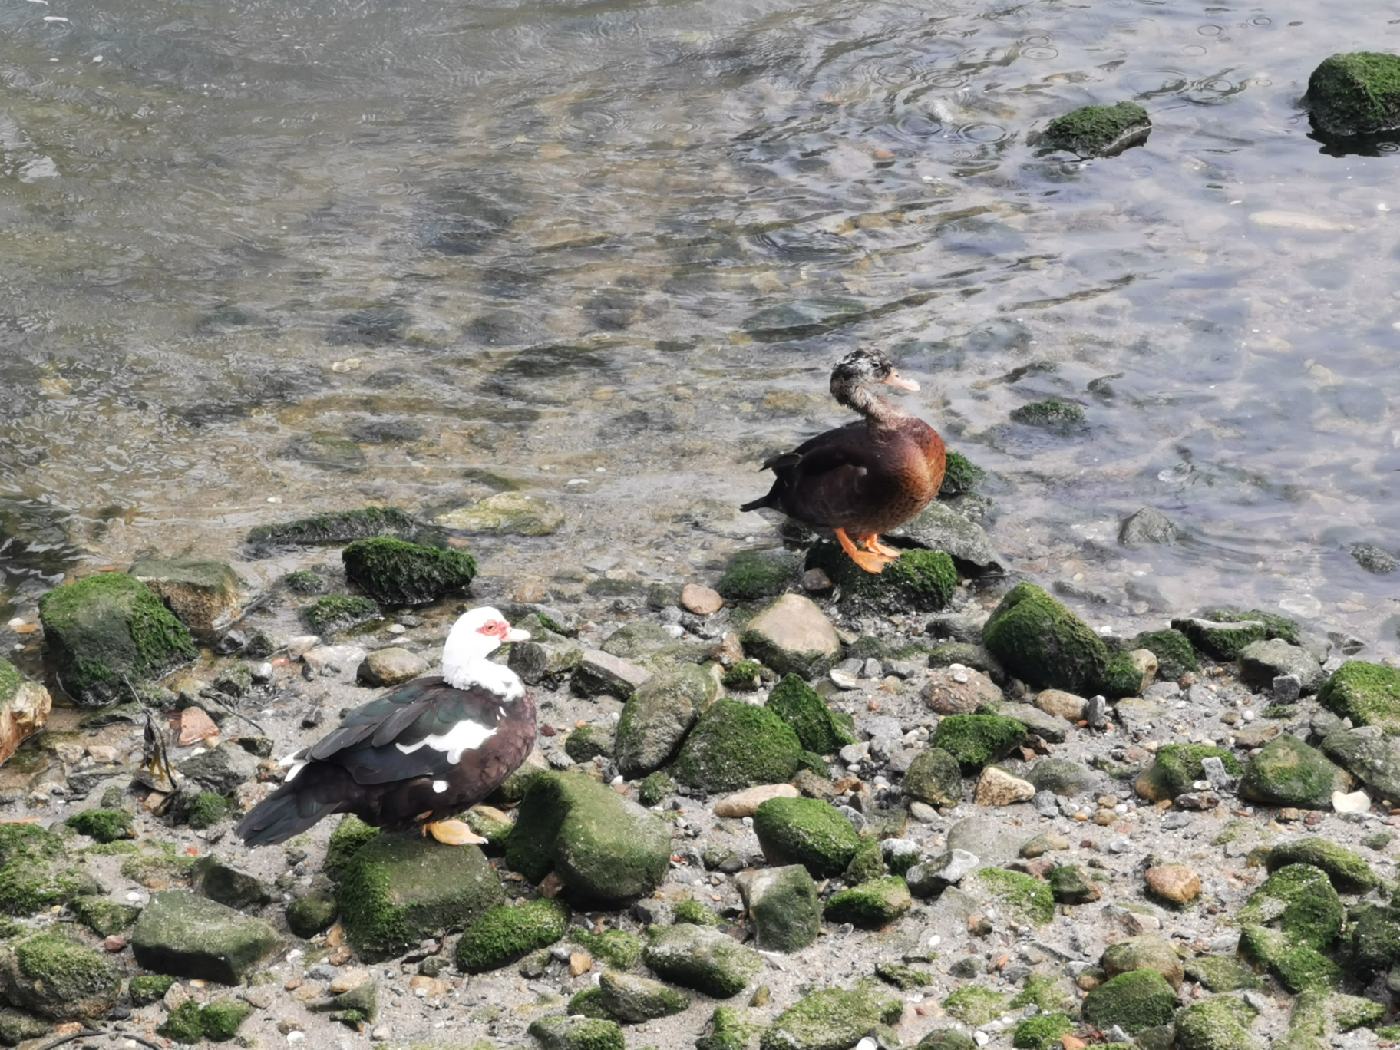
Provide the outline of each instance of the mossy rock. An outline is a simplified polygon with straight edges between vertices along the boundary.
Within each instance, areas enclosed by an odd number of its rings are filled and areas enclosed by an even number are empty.
[[[656,806],[674,793],[676,789],[675,781],[667,774],[658,770],[649,774],[642,779],[638,785],[638,800],[642,805],[650,807]]]
[[[195,660],[197,652],[189,630],[174,616],[155,593],[135,578],[122,573],[100,573],[51,590],[38,603],[47,646],[62,688],[82,706],[105,706],[129,695],[132,690]]]
[[[1048,149],[1072,152],[1082,158],[1112,156],[1130,147],[1140,145],[1148,139],[1152,125],[1146,110],[1135,102],[1121,101],[1112,105],[1092,105],[1081,107],[1054,119],[1047,126],[1040,139],[1040,145]]]
[[[355,852],[368,843],[378,838],[382,832],[353,815],[346,815],[341,818],[329,840],[323,864],[323,871],[333,881],[338,882],[344,874],[345,867]]]
[[[288,927],[294,935],[304,939],[309,939],[329,929],[334,922],[338,912],[333,894],[326,892],[313,892],[290,901],[286,908],[286,918]]]
[[[53,1021],[97,1019],[103,1016],[117,1003],[121,989],[121,975],[102,954],[56,933],[41,933],[0,948],[0,997],[10,1004]]]
[[[689,1007],[691,1001],[689,997],[659,981],[635,975],[605,971],[600,977],[598,988],[600,1004],[611,1018],[623,1024],[637,1024],[682,1012]]]
[[[18,916],[30,916],[54,905],[69,903],[77,897],[101,893],[101,887],[76,858],[71,857],[60,837],[35,825],[10,824],[0,826],[0,913]]]
[[[379,619],[381,615],[378,605],[368,598],[362,596],[328,595],[318,599],[302,611],[302,619],[311,630],[323,635],[332,635],[359,627]]]
[[[656,673],[636,688],[626,702],[616,727],[613,750],[619,771],[626,777],[633,778],[654,772],[673,758],[698,717],[718,698],[719,691],[711,675],[697,665],[685,664]]]
[[[606,786],[580,774],[548,774],[535,778],[526,792],[506,846],[506,863],[535,882],[553,870],[573,898],[592,903],[621,903],[651,893],[666,875],[672,850],[669,826],[652,812],[617,794]]]
[[[1233,996],[1221,995],[1188,1006],[1177,1015],[1175,1026],[1176,1050],[1259,1050],[1260,1045],[1248,1032],[1257,1012],[1242,999]]]
[[[624,930],[612,929],[599,932],[574,928],[568,932],[571,939],[609,966],[621,970],[632,969],[640,960],[643,948],[642,942],[636,935]]]
[[[1042,589],[1030,583],[1020,583],[1004,597],[983,627],[983,642],[989,652],[1011,673],[1037,689],[1054,687],[1087,696],[1099,691],[1110,659],[1107,646],[1091,627]]]
[[[329,581],[321,574],[313,570],[305,569],[291,571],[283,576],[281,582],[289,590],[296,594],[308,596],[322,594],[329,588]]]
[[[594,725],[583,725],[570,732],[565,740],[564,751],[575,763],[587,763],[598,757],[611,757],[613,750],[613,741]]]
[[[721,683],[725,689],[734,692],[752,692],[760,688],[764,675],[764,668],[758,661],[744,659],[736,662],[724,671]]]
[[[939,1028],[931,1031],[923,1037],[914,1050],[977,1050],[978,1045],[973,1037],[965,1032],[952,1028]]]
[[[696,1050],[756,1050],[760,1029],[758,1024],[750,1020],[746,1012],[738,1008],[718,1005],[713,1012],[704,1031],[695,1042]]]
[[[962,801],[963,785],[959,760],[947,751],[938,747],[931,747],[922,751],[914,758],[905,774],[903,785],[905,793],[910,799],[934,806],[955,806]]]
[[[1350,960],[1363,976],[1385,971],[1400,963],[1400,909],[1393,905],[1364,904],[1352,910],[1349,916]]]
[[[447,847],[414,833],[380,834],[355,849],[338,867],[336,899],[349,943],[364,959],[382,959],[398,954],[428,937],[464,927],[491,908],[503,903],[504,895],[497,875],[476,846]]]
[[[476,574],[476,562],[470,553],[417,544],[389,537],[377,537],[353,542],[342,551],[342,560],[349,581],[381,604],[392,606],[408,606],[426,604],[449,595],[467,593]]]
[[[788,674],[770,693],[766,706],[792,727],[804,749],[822,755],[830,754],[849,744],[855,743],[856,739],[848,716],[844,718],[832,712],[820,695],[799,676]]]
[[[539,898],[522,904],[498,906],[487,911],[466,928],[456,947],[455,960],[458,967],[468,973],[481,973],[498,969],[522,958],[531,952],[549,946],[562,938],[567,930],[569,910],[561,901]]]
[[[1364,893],[1378,885],[1379,880],[1367,862],[1357,853],[1345,847],[1313,835],[1281,844],[1269,850],[1265,863],[1268,871],[1273,872],[1283,867],[1294,864],[1312,865],[1326,873],[1336,890],[1343,893]]]
[[[1152,765],[1136,782],[1137,793],[1150,801],[1166,801],[1192,790],[1194,782],[1205,779],[1202,761],[1207,758],[1218,758],[1231,776],[1239,776],[1244,769],[1234,754],[1226,749],[1207,744],[1170,744],[1159,748]]]
[[[889,873],[883,854],[881,842],[878,838],[871,836],[862,839],[860,846],[844,873],[845,881],[852,886],[882,878]],[[918,860],[918,853],[914,852],[909,856],[910,866]]]
[[[192,829],[203,830],[214,827],[226,818],[229,812],[229,802],[225,797],[215,792],[201,791],[194,796],[183,810],[182,817]]]
[[[1340,138],[1386,134],[1400,130],[1400,55],[1378,52],[1351,52],[1330,55],[1310,75],[1306,99],[1315,127],[1325,135]]]
[[[192,559],[142,558],[131,566],[130,575],[144,583],[159,596],[182,622],[202,638],[209,640],[235,620],[240,610],[240,583],[232,568],[225,562]]]
[[[716,927],[722,923],[718,914],[694,898],[687,897],[676,902],[672,908],[672,923],[684,923],[703,926]]]
[[[799,864],[758,869],[744,876],[740,886],[754,928],[754,943],[761,949],[785,952],[797,951],[815,942],[821,931],[821,909],[818,901],[816,885],[808,871]]]
[[[1054,1050],[1062,1046],[1062,1037],[1073,1032],[1074,1024],[1066,1014],[1058,1012],[1050,1012],[1023,1019],[1014,1027],[1012,1035],[1012,1047],[1030,1050]]]
[[[963,772],[972,773],[1010,754],[1013,749],[1028,738],[1028,730],[1022,722],[1001,716],[984,714],[948,715],[940,720],[932,739],[932,746],[949,754],[957,761]]]
[[[1206,955],[1190,961],[1185,968],[1185,975],[1211,992],[1222,993],[1244,990],[1251,990],[1259,987],[1260,981],[1253,971],[1232,956]]]
[[[943,1001],[944,1010],[952,1017],[974,1027],[987,1024],[1001,1016],[1008,1008],[1008,996],[979,985],[966,985],[949,994]]]
[[[1180,631],[1168,628],[1160,630],[1139,633],[1128,645],[1128,649],[1148,649],[1158,658],[1158,676],[1164,680],[1176,680],[1186,673],[1199,670],[1199,661],[1189,638]]]
[[[101,843],[109,843],[115,841],[135,838],[135,831],[131,814],[123,810],[99,808],[79,812],[68,817],[65,821],[65,825]]]
[[[141,909],[137,906],[120,903],[101,896],[94,895],[76,898],[69,905],[80,922],[98,936],[105,937],[116,934],[131,927],[139,916]]]
[[[884,1026],[895,1024],[903,1013],[903,1004],[899,997],[890,995],[874,981],[862,981],[850,988],[823,988],[806,995],[796,1004],[783,1011],[763,1033],[759,1050],[847,1050],[872,1032],[881,1034]],[[895,1045],[897,1041],[889,1040],[889,1045]]]
[[[683,745],[671,772],[681,784],[711,793],[733,791],[756,784],[779,783],[789,780],[801,766],[803,747],[797,733],[774,711],[722,698],[702,714]]]
[[[232,984],[240,984],[250,971],[284,943],[282,938],[270,924],[186,891],[175,890],[155,893],[142,911],[131,937],[132,953],[138,965],[155,972]]]
[[[987,894],[997,899],[1008,914],[1017,921],[1036,926],[1044,925],[1052,920],[1054,915],[1054,898],[1049,884],[1030,875],[1001,868],[983,868],[970,877],[971,888],[980,888]]]
[[[161,1000],[175,982],[175,978],[168,975],[143,974],[130,977],[127,989],[128,998],[132,1005],[138,1007],[150,1004]]]
[[[939,495],[946,498],[973,492],[986,476],[986,471],[974,463],[961,453],[950,450],[946,452],[945,472]]]
[[[226,1042],[234,1039],[240,1026],[251,1015],[253,1008],[247,1003],[224,998],[202,1006],[192,1000],[181,1003],[166,1019],[158,1029],[158,1033],[181,1044],[196,1044],[202,1042]]]
[[[1400,670],[1380,664],[1352,660],[1344,663],[1324,684],[1319,694],[1319,700],[1323,706],[1358,725],[1378,725],[1389,735],[1400,735]]]
[[[912,906],[912,898],[903,877],[886,876],[838,892],[828,900],[825,909],[826,919],[835,922],[848,922],[858,927],[869,929],[879,929],[903,916]]]
[[[1281,931],[1255,925],[1246,925],[1241,928],[1240,950],[1243,957],[1271,971],[1287,989],[1296,993],[1310,989],[1333,986],[1341,980],[1341,969],[1334,960],[1309,944],[1289,937]]]
[[[1325,871],[1308,864],[1295,863],[1276,869],[1251,896],[1239,914],[1239,922],[1249,925],[1267,925],[1279,928],[1292,939],[1307,943],[1320,950],[1328,950],[1340,936],[1345,918],[1345,910]]]
[[[442,547],[447,539],[442,529],[425,524],[402,510],[389,507],[368,507],[360,509],[327,513],[276,524],[255,527],[248,535],[248,543],[256,548],[267,548],[339,545],[366,538],[386,536]]]
[[[1240,782],[1239,791],[1241,797],[1254,802],[1271,805],[1323,809],[1330,808],[1332,792],[1345,786],[1346,775],[1321,752],[1293,736],[1280,736],[1267,744],[1253,755]]]
[[[841,603],[887,612],[911,611],[930,612],[945,608],[956,592],[958,578],[953,559],[945,552],[933,550],[906,550],[880,573],[869,573],[857,566],[836,543],[824,540],[812,546],[806,555],[805,568],[822,570],[839,590]]]
[[[1151,934],[1144,934],[1109,945],[1101,955],[1100,965],[1107,977],[1138,970],[1152,970],[1160,973],[1174,989],[1181,985],[1184,975],[1181,960],[1173,944],[1163,937]]]
[[[775,865],[800,864],[817,878],[834,877],[844,872],[860,847],[860,838],[851,822],[831,805],[818,799],[800,798],[774,798],[763,802],[754,813],[754,830],[768,862]]]
[[[556,1015],[537,1019],[531,1023],[527,1031],[539,1044],[542,1050],[625,1050],[625,1040],[621,1029],[615,1021],[606,1019]]]
[[[1083,430],[1086,425],[1086,414],[1081,405],[1056,398],[1051,398],[1021,405],[1011,411],[1010,417],[1013,422],[1065,434]]]
[[[1084,1001],[1082,1009],[1084,1019],[1104,1030],[1116,1025],[1131,1034],[1170,1023],[1178,1007],[1176,994],[1162,975],[1154,970],[1135,970],[1115,976],[1089,992]]]
[[[762,551],[747,550],[737,552],[730,558],[716,588],[719,594],[727,599],[745,601],[777,596],[796,582],[801,562],[800,555],[785,551]]]
[[[666,981],[702,992],[716,998],[729,998],[741,992],[762,968],[762,960],[758,953],[717,930],[691,923],[651,930],[651,938],[643,952],[643,960],[650,969]]]

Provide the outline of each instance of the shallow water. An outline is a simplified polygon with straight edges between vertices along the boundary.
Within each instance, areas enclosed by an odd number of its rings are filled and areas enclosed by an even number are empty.
[[[549,581],[577,563],[672,575],[773,528],[732,508],[765,486],[752,467],[766,452],[841,418],[823,394],[829,362],[858,340],[884,345],[925,388],[911,403],[997,478],[991,532],[1012,568],[1060,581],[1118,626],[1219,599],[1273,604],[1396,651],[1400,575],[1370,576],[1348,554],[1354,542],[1400,548],[1399,293],[1394,154],[1335,156],[1313,140],[1298,101],[1312,67],[1333,50],[1400,48],[1393,4],[1363,0],[1338,16],[1302,0],[1258,4],[685,2],[441,3],[95,2],[8,2],[0,17],[0,531],[0,583],[16,608],[75,561],[119,562],[145,547],[228,556],[252,523],[374,499],[415,507],[465,501],[509,479],[563,506],[570,523],[555,537],[481,544],[491,574]],[[1068,107],[1136,98],[1155,120],[1147,146],[1089,164],[1036,155],[1026,134]],[[1064,438],[1008,425],[1012,407],[1050,394],[1083,402],[1090,429]],[[1118,549],[1117,520],[1143,504],[1165,510],[1192,538],[1176,548]]]

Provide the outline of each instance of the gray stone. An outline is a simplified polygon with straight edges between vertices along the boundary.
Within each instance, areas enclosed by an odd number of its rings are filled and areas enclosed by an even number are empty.
[[[198,636],[206,641],[211,640],[237,619],[241,610],[241,601],[239,580],[229,565],[225,562],[184,559],[142,558],[131,567],[130,574],[144,583],[159,596],[177,617]]]
[[[701,712],[718,697],[720,689],[713,677],[695,665],[681,665],[673,670],[657,674],[641,684],[626,703],[616,730],[615,758],[620,772],[629,779],[643,776],[661,767],[673,757]]]
[[[762,970],[762,959],[754,950],[744,946],[718,930],[691,924],[679,924],[661,931],[644,950],[643,958],[647,966],[664,980],[718,998],[728,998],[738,994]]]
[[[1315,693],[1325,679],[1320,662],[1305,649],[1280,639],[1251,642],[1242,651],[1239,659],[1241,678],[1248,684],[1264,687],[1272,687],[1275,677],[1291,674],[1299,679],[1301,692],[1305,694]]]
[[[804,596],[790,593],[781,596],[752,619],[742,633],[741,640],[747,652],[780,674],[794,673],[810,678],[829,668],[840,652],[840,639],[830,621],[816,604]]]
[[[373,687],[384,687],[397,685],[419,677],[428,671],[428,663],[421,656],[401,647],[390,647],[370,652],[358,667],[357,677],[360,682]]]
[[[1183,536],[1182,530],[1164,514],[1152,508],[1144,507],[1133,513],[1121,522],[1119,532],[1119,544],[1129,547],[1149,545],[1169,545],[1177,543]]]
[[[253,968],[282,946],[282,938],[272,926],[263,920],[252,918],[216,902],[185,891],[155,892],[139,917],[130,941],[136,963],[145,969],[182,978],[196,978],[228,984],[240,984]]]
[[[787,952],[796,951],[814,942],[821,930],[821,907],[818,901],[816,885],[806,868],[799,863],[780,867],[760,869],[746,873],[736,881],[754,926],[755,943],[759,948]]]
[[[956,885],[982,863],[978,856],[962,849],[953,849],[928,862],[916,864],[908,870],[905,877],[911,893],[918,897],[929,897],[937,895],[949,886]]]
[[[1283,704],[1290,704],[1296,702],[1302,694],[1302,682],[1298,675],[1292,674],[1279,674],[1274,677],[1271,684],[1272,695],[1275,702]]]
[[[1026,831],[995,821],[988,820],[984,814],[962,820],[949,829],[947,836],[948,850],[963,850],[979,857],[984,863],[995,866],[1006,864],[1018,858],[1020,848],[1027,836]]]
[[[598,650],[585,650],[574,670],[572,682],[574,691],[583,697],[610,695],[624,700],[630,698],[637,689],[652,677],[652,672],[629,661]]]
[[[1069,724],[1062,718],[1049,714],[1034,706],[1022,703],[1005,703],[996,709],[996,714],[1022,722],[1032,734],[1040,737],[1048,743],[1061,743],[1065,741]]]
[[[231,795],[242,784],[255,778],[258,766],[258,759],[242,748],[229,744],[223,744],[213,749],[193,756],[177,765],[177,771],[204,789],[223,795]]]
[[[1027,779],[1040,791],[1047,791],[1064,797],[1075,797],[1087,793],[1097,785],[1099,779],[1097,775],[1081,764],[1068,759],[1049,757],[1038,760],[1028,772]]]
[[[959,664],[932,670],[921,692],[925,704],[933,711],[942,715],[975,713],[980,709],[1000,704],[1004,698],[1001,689],[983,672]]]
[[[986,532],[981,526],[963,516],[947,504],[935,501],[911,521],[894,531],[893,535],[903,535],[923,547],[946,552],[958,563],[961,570],[968,575],[981,575],[1000,571],[1002,567]]]
[[[1386,735],[1380,726],[1367,726],[1354,729],[1337,729],[1327,735],[1322,744],[1324,752],[1340,764],[1369,788],[1387,800],[1400,802],[1400,737]]]

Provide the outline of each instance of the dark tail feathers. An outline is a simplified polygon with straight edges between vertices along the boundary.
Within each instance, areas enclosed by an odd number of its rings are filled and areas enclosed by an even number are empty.
[[[336,803],[322,803],[284,787],[253,808],[236,827],[235,832],[248,846],[257,846],[278,844],[310,828],[320,820],[336,810]]]
[[[743,512],[753,511],[760,509],[772,507],[773,492],[771,492],[760,498],[741,505],[739,509]]]

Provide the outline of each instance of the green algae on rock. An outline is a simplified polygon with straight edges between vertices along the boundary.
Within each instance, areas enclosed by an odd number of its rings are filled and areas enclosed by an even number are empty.
[[[903,785],[905,794],[912,799],[933,806],[954,806],[961,802],[963,793],[961,769],[958,759],[942,748],[932,747],[919,752],[914,758],[905,774]]]
[[[597,757],[610,757],[613,751],[613,741],[607,737],[595,725],[585,724],[570,732],[564,742],[565,753],[576,763],[586,763]]]
[[[506,843],[506,860],[510,867],[536,882],[553,870],[572,897],[586,902],[621,903],[650,893],[662,880],[668,868],[671,851],[670,828],[657,815],[582,774],[545,774],[533,779],[519,807],[515,825]]]
[[[124,573],[101,573],[58,587],[44,595],[39,604],[46,645],[55,662],[57,675],[64,690],[78,703],[87,706],[106,706],[127,695],[131,689],[155,680],[194,660],[197,654],[190,632],[146,585]]]
[[[1180,1050],[1258,1050],[1260,1045],[1248,1032],[1257,1012],[1244,999],[1227,995],[1219,995],[1185,1007],[1176,1017],[1175,1028],[1176,1047]]]
[[[442,546],[446,538],[440,529],[427,525],[404,511],[390,507],[371,506],[359,509],[326,513],[282,523],[254,527],[247,536],[248,544],[258,549],[346,544],[361,539],[385,536],[436,546]]]
[[[161,1000],[175,982],[175,978],[169,975],[141,974],[129,978],[127,989],[128,1000],[135,1006],[142,1006]]]
[[[982,868],[969,877],[964,888],[981,891],[997,900],[1015,921],[1037,926],[1050,922],[1054,916],[1054,900],[1049,884],[1030,875],[1001,868]]]
[[[776,714],[792,727],[804,749],[817,754],[826,755],[857,741],[847,718],[843,718],[832,712],[820,695],[799,676],[789,674],[771,691],[766,708]]]
[[[334,923],[338,911],[333,894],[326,892],[313,892],[294,899],[287,904],[285,914],[288,927],[293,934],[304,939],[309,939],[326,930]]]
[[[1005,757],[1028,736],[1026,726],[1020,721],[995,715],[979,714],[948,715],[940,720],[931,741],[933,749],[941,750],[954,758],[964,773],[976,772],[988,764]]]
[[[1240,782],[1239,791],[1242,798],[1263,804],[1320,809],[1330,808],[1332,792],[1345,786],[1346,775],[1321,752],[1293,736],[1280,736],[1267,744],[1252,756]]]
[[[952,1028],[939,1028],[931,1031],[923,1037],[914,1050],[977,1050],[977,1044],[974,1038],[968,1033]]]
[[[1395,904],[1381,905],[1367,903],[1352,909],[1349,915],[1349,960],[1363,976],[1383,972],[1400,963],[1400,909]]]
[[[1311,836],[1284,843],[1269,850],[1265,860],[1266,869],[1271,872],[1292,864],[1304,864],[1311,865],[1325,872],[1337,891],[1345,893],[1364,893],[1378,885],[1380,881],[1365,860],[1353,850],[1319,837]]]
[[[1185,967],[1185,975],[1208,990],[1217,993],[1256,989],[1260,985],[1260,981],[1253,971],[1233,956],[1213,955],[1204,955],[1191,960]]]
[[[806,555],[805,568],[822,570],[839,590],[841,603],[864,606],[888,612],[907,611],[933,612],[945,608],[956,591],[958,574],[952,558],[942,550],[905,550],[879,574],[868,573],[855,564],[835,542],[824,540],[812,546]]]
[[[610,1017],[623,1024],[637,1024],[682,1012],[691,1004],[689,997],[659,981],[649,978],[610,971],[604,971],[599,980],[600,1004]]]
[[[1129,649],[1147,649],[1157,656],[1159,676],[1164,680],[1176,680],[1189,671],[1199,670],[1199,661],[1189,638],[1179,630],[1168,628],[1140,633],[1129,643]]]
[[[1130,1034],[1136,1034],[1146,1029],[1170,1023],[1178,1007],[1176,994],[1162,975],[1154,970],[1136,970],[1117,975],[1090,991],[1084,1000],[1082,1010],[1084,1019],[1102,1029],[1117,1025]]]
[[[254,1009],[246,1003],[227,998],[203,1005],[187,999],[174,1009],[158,1029],[158,1033],[181,1044],[196,1044],[204,1041],[215,1042],[228,1042],[236,1036],[238,1029]]]
[[[719,926],[721,922],[720,918],[713,910],[691,897],[687,897],[676,902],[672,908],[672,919],[674,923],[684,923],[712,927]]]
[[[872,929],[883,927],[903,916],[912,907],[912,898],[904,879],[898,876],[886,876],[837,892],[826,902],[825,913],[828,920],[835,922],[849,922],[858,927]]]
[[[12,1005],[55,1021],[101,1018],[117,1003],[121,989],[121,976],[112,964],[99,953],[56,933],[40,933],[0,949],[0,997]]]
[[[1079,865],[1058,865],[1049,871],[1047,878],[1054,902],[1069,905],[1080,905],[1097,901],[1102,895],[1102,890]]]
[[[60,836],[34,825],[10,824],[0,826],[0,913],[17,916],[29,916],[54,905],[68,903],[78,897],[100,893],[101,887],[76,858],[72,857]]]
[[[989,652],[1011,673],[1035,688],[1056,687],[1088,697],[1100,689],[1109,658],[1107,646],[1091,627],[1041,588],[1023,581],[1007,593],[983,626],[983,642]]]
[[[636,935],[624,930],[614,929],[597,932],[572,927],[569,931],[570,938],[608,965],[616,969],[624,970],[632,968],[640,960],[643,947],[641,940]]]
[[[972,492],[986,475],[986,471],[974,463],[961,453],[950,450],[946,452],[945,472],[939,495],[943,497],[950,497]]]
[[[469,925],[458,942],[455,953],[457,967],[468,973],[482,973],[500,968],[518,960],[535,950],[549,946],[562,938],[567,930],[569,910],[561,901],[547,899],[539,899],[515,905],[500,905],[488,910]]]
[[[988,988],[973,983],[957,989],[943,1000],[943,1007],[948,1014],[964,1023],[975,1027],[989,1023],[1002,1015],[1008,1008],[1008,996]]]
[[[617,723],[613,748],[618,769],[625,777],[634,778],[651,773],[671,760],[700,714],[717,699],[719,691],[712,677],[699,666],[685,664],[656,674],[640,685],[627,700]]]
[[[65,821],[65,825],[101,843],[109,843],[117,840],[134,839],[135,835],[131,814],[121,809],[103,809],[99,808],[82,811],[71,815]]]
[[[1400,130],[1400,55],[1378,52],[1351,52],[1330,55],[1311,73],[1306,99],[1315,127],[1325,135],[1341,138],[1383,134]]]
[[[903,1002],[896,996],[890,995],[874,981],[860,981],[852,988],[823,988],[805,996],[795,1005],[783,1011],[763,1033],[760,1043],[761,1050],[848,1050],[870,1033],[880,1034],[885,1026],[897,1023],[903,1011]],[[897,1041],[881,1040],[889,1045],[897,1045]]]
[[[818,901],[816,884],[807,869],[800,864],[754,869],[740,877],[739,888],[754,928],[754,943],[761,949],[789,952],[800,950],[816,940],[821,930],[821,909]]]
[[[447,847],[414,833],[397,834],[377,833],[336,863],[336,899],[349,943],[364,959],[375,960],[393,956],[429,937],[461,928],[505,900],[499,879],[477,846]]]
[[[763,608],[744,626],[740,639],[746,654],[760,661],[779,674],[795,673],[809,679],[825,672],[837,658],[841,649],[840,636],[821,608],[810,599],[800,594],[786,593]]]
[[[132,953],[138,965],[155,972],[232,984],[241,983],[253,967],[282,946],[284,940],[270,924],[184,890],[174,890],[154,893],[136,923],[131,938]]]
[[[1145,934],[1109,945],[1101,955],[1100,965],[1108,977],[1137,970],[1152,970],[1159,973],[1174,989],[1180,986],[1184,975],[1181,961],[1171,942],[1160,936]]]
[[[689,924],[682,924],[663,928],[651,928],[649,942],[643,950],[643,960],[650,969],[666,981],[719,998],[729,998],[739,993],[762,970],[762,960],[758,953],[716,929]]]
[[[713,1012],[704,1031],[696,1041],[696,1050],[755,1050],[759,1033],[759,1026],[749,1019],[748,1015],[740,1009],[728,1006],[717,1006]]]
[[[1379,725],[1387,734],[1400,735],[1400,670],[1383,665],[1356,660],[1351,660],[1344,663],[1323,685],[1318,698],[1323,705],[1341,717],[1350,718],[1355,725]]]
[[[1039,144],[1045,149],[1070,151],[1081,157],[1109,157],[1147,141],[1152,126],[1147,111],[1141,106],[1131,101],[1122,101],[1112,105],[1092,105],[1081,107],[1052,120],[1041,135]]]
[[[721,699],[708,708],[699,718],[683,745],[671,772],[681,784],[711,793],[731,791],[756,784],[784,782],[793,776],[802,765],[802,743],[794,730],[774,711],[733,700]]]
[[[834,877],[844,872],[860,846],[860,838],[851,822],[830,804],[817,799],[803,798],[772,798],[760,804],[754,815],[754,830],[768,862],[775,865],[800,864],[817,878]]]
[[[543,1050],[625,1050],[625,1040],[621,1029],[616,1022],[605,1019],[556,1015],[537,1019],[532,1022],[527,1030],[538,1042]]]
[[[1071,1033],[1074,1027],[1073,1023],[1066,1014],[1059,1012],[1050,1012],[1035,1015],[1018,1022],[1012,1032],[1012,1046],[1021,1050],[1053,1050],[1062,1046],[1062,1037]]]
[[[240,610],[240,587],[238,577],[226,562],[184,558],[172,559],[148,557],[135,562],[129,571],[130,575],[144,583],[163,600],[170,609],[186,626],[206,640],[210,640],[235,620]]]
[[[328,595],[318,599],[302,611],[302,618],[308,627],[319,634],[331,635],[364,625],[380,618],[380,611],[376,602],[362,596]]]
[[[802,558],[797,554],[785,551],[740,550],[731,556],[722,575],[716,585],[716,589],[723,598],[743,601],[778,596],[797,580]]]
[[[1346,912],[1326,873],[1308,864],[1295,863],[1279,868],[1257,889],[1240,912],[1242,954],[1255,963],[1266,966],[1292,991],[1335,983],[1341,973],[1336,963],[1325,955],[1340,938]]]
[[[1080,405],[1054,398],[1022,404],[1011,411],[1010,418],[1014,422],[1066,434],[1081,430],[1086,424],[1085,410]]]
[[[477,570],[475,559],[467,552],[418,544],[390,537],[376,537],[353,542],[343,549],[341,556],[349,581],[381,604],[392,606],[406,606],[426,604],[448,595],[468,593]]]
[[[1137,793],[1150,801],[1166,801],[1191,790],[1194,782],[1205,779],[1202,760],[1208,758],[1219,759],[1227,772],[1233,776],[1239,776],[1244,769],[1234,754],[1226,749],[1207,744],[1168,744],[1157,751],[1153,764],[1138,779],[1135,785]]]

